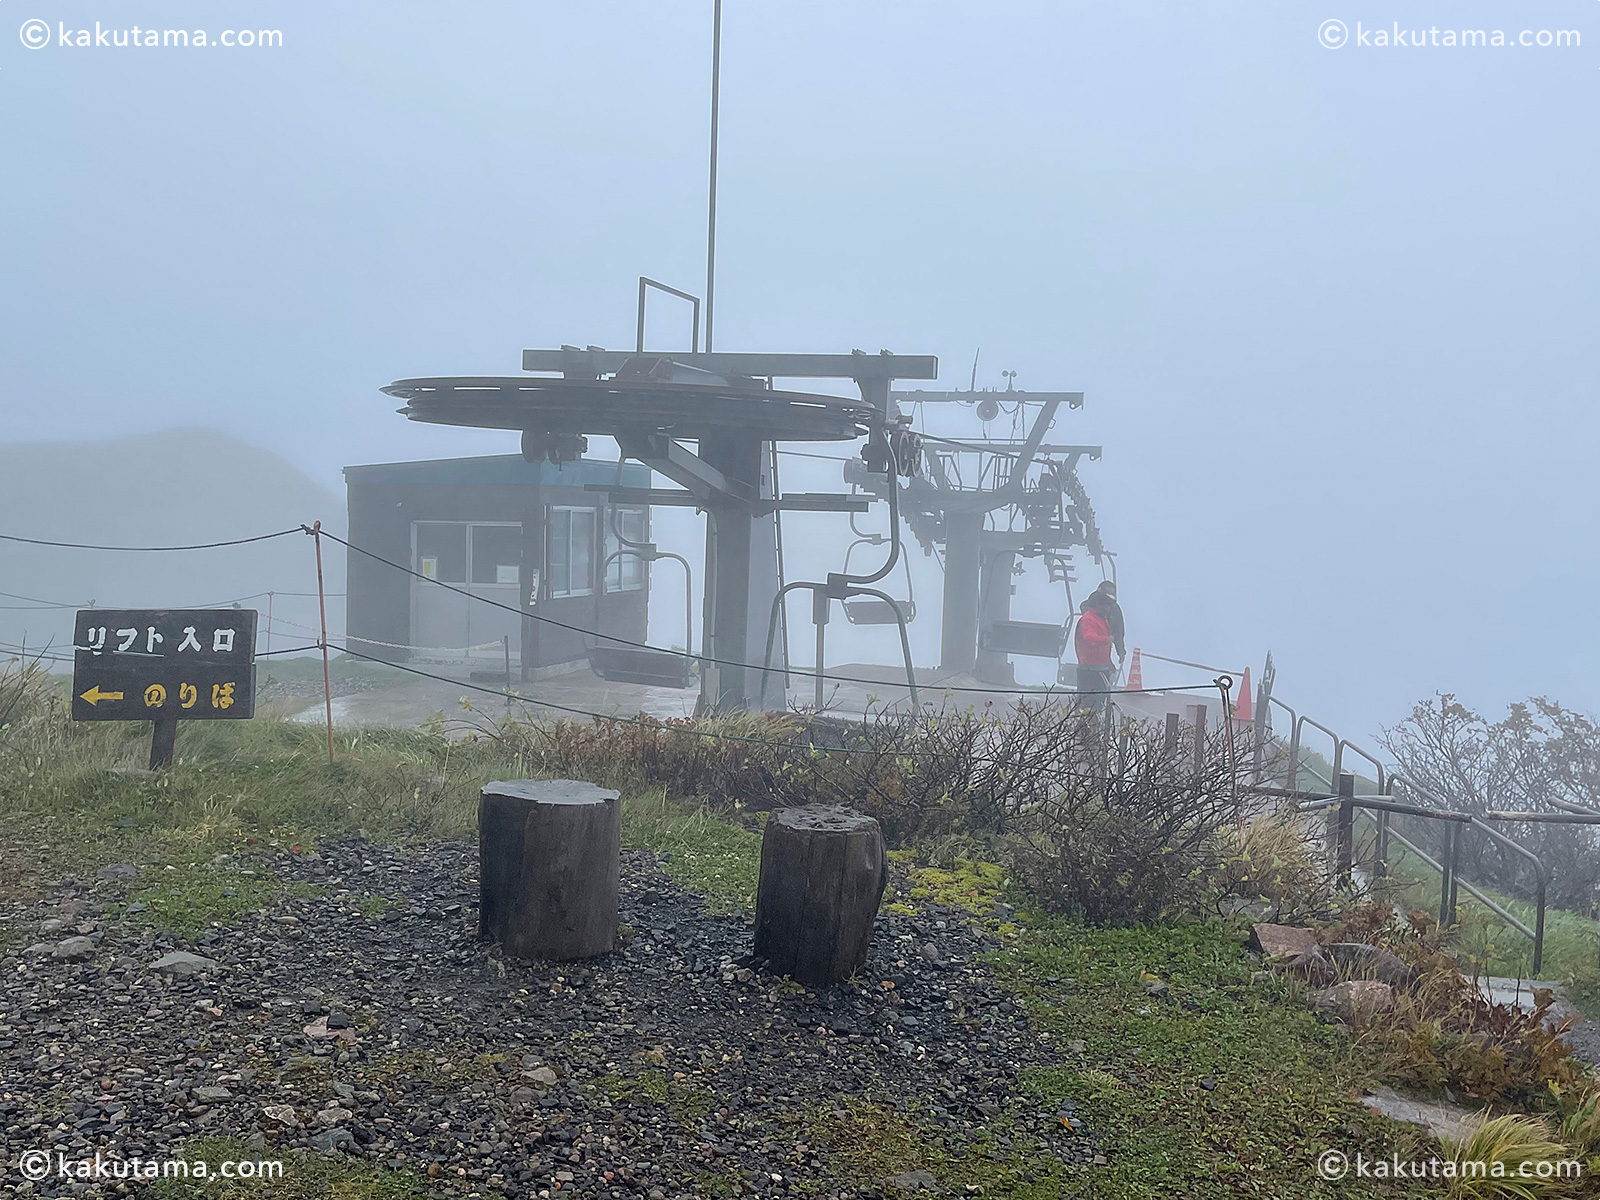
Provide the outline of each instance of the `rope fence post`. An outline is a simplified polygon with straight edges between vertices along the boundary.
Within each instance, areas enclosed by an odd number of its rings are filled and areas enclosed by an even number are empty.
[[[509,648],[509,635],[502,635],[502,644],[504,655],[504,665],[506,684],[506,694],[505,707],[509,710],[512,705],[512,689],[511,658]]]
[[[331,705],[331,682],[329,662],[329,650],[326,617],[325,592],[321,539],[322,531],[321,521],[317,520],[313,524],[311,530],[315,546],[320,626],[320,645],[323,663],[326,725],[329,764],[334,763],[334,750]]]

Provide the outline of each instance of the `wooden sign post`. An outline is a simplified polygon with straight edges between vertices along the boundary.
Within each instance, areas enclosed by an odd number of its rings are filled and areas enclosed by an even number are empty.
[[[150,768],[171,765],[179,720],[248,719],[254,715],[257,611],[230,608],[209,610],[79,610],[75,622],[72,718],[84,721],[154,721]]]

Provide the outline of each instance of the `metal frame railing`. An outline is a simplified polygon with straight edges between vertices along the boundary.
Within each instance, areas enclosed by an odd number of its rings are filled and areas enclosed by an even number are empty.
[[[1441,874],[1439,920],[1446,929],[1457,924],[1459,893],[1464,890],[1534,943],[1532,972],[1536,977],[1542,969],[1547,909],[1548,870],[1537,855],[1473,815],[1444,807],[1402,803],[1391,798],[1393,785],[1398,783],[1436,802],[1439,798],[1397,773],[1384,779],[1389,790],[1377,796],[1356,796],[1354,774],[1341,771],[1336,795],[1305,800],[1296,805],[1297,811],[1310,812],[1339,809],[1334,829],[1336,877],[1348,886],[1354,871],[1354,816],[1359,810],[1375,822],[1379,830],[1374,861],[1377,874],[1386,875],[1391,838]],[[1535,877],[1535,923],[1532,928],[1483,891],[1461,877],[1460,862],[1464,834],[1473,829],[1531,864]],[[1443,862],[1437,860],[1390,826],[1393,814],[1450,823]],[[1600,813],[1585,823],[1600,823]]]

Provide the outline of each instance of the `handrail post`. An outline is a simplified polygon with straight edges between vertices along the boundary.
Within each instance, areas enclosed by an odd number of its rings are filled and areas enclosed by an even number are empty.
[[[1292,727],[1285,784],[1286,790],[1293,792],[1298,790],[1298,760],[1301,741],[1301,719],[1297,715],[1292,722]]]
[[[1354,794],[1355,778],[1353,774],[1344,773],[1337,776],[1338,792],[1340,799],[1336,821],[1336,850],[1337,878],[1339,886],[1347,888],[1352,885],[1354,828]]]
[[[1537,880],[1536,893],[1536,912],[1533,969],[1532,973],[1537,978],[1542,970],[1546,912],[1546,884],[1542,876]]]
[[[1440,922],[1442,927],[1447,930],[1456,924],[1456,890],[1455,877],[1458,867],[1461,833],[1461,824],[1457,821],[1452,821],[1447,841],[1441,877],[1441,893]]]

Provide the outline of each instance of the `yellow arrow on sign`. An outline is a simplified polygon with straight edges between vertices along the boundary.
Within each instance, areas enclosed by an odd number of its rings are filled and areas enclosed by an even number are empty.
[[[120,691],[114,692],[101,691],[97,684],[79,697],[93,706],[104,700],[114,700],[121,701],[124,697],[124,693]]]

